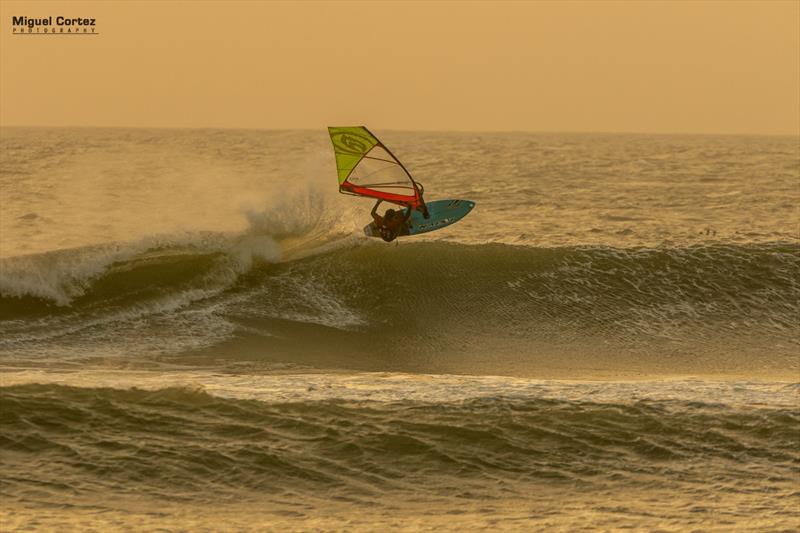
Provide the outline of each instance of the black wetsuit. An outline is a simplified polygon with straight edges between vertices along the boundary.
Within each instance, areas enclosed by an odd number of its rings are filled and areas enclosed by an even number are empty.
[[[374,220],[375,225],[379,231],[382,239],[387,242],[393,241],[397,236],[410,234],[407,222],[410,217],[413,210],[410,206],[407,208],[403,216],[398,212],[389,213],[389,209],[387,212],[390,216],[383,216],[377,215],[377,208],[381,201],[378,201],[372,211],[372,215]]]

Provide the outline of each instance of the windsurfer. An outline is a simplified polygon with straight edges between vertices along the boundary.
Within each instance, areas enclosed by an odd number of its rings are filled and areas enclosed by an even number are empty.
[[[386,210],[383,217],[377,214],[378,207],[384,200],[378,200],[371,212],[375,225],[378,229],[383,240],[387,242],[391,242],[399,235],[408,235],[408,227],[407,223],[413,210],[412,206],[408,206],[404,213],[390,208]]]

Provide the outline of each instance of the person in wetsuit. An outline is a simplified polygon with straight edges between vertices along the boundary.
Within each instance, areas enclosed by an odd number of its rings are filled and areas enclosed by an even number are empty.
[[[413,211],[412,207],[408,206],[405,212],[392,209],[387,209],[383,217],[377,214],[378,207],[384,200],[378,200],[371,212],[375,225],[378,229],[383,240],[387,242],[391,242],[399,235],[408,234],[408,227],[407,223]]]

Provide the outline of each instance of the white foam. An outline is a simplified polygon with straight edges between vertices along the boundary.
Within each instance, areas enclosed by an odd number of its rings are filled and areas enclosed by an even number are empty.
[[[0,294],[7,297],[32,296],[49,300],[61,306],[69,305],[75,298],[85,294],[93,281],[105,274],[113,264],[128,261],[149,253],[224,253],[230,256],[232,268],[240,273],[248,271],[255,261],[275,262],[288,261],[354,245],[366,239],[354,235],[355,210],[335,205],[339,195],[319,192],[316,185],[299,183],[270,199],[261,210],[248,209],[245,214],[250,226],[243,232],[233,234],[190,231],[149,236],[132,242],[113,243],[0,259]]]

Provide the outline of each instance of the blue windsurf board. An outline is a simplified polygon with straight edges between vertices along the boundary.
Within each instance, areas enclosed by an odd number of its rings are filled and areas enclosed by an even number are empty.
[[[400,232],[400,236],[421,234],[441,229],[458,221],[468,214],[475,206],[474,202],[467,200],[438,200],[426,203],[430,218],[425,218],[422,212],[415,210],[411,215],[407,223],[407,227]],[[364,232],[367,236],[381,238],[380,233],[374,222],[364,227]]]

